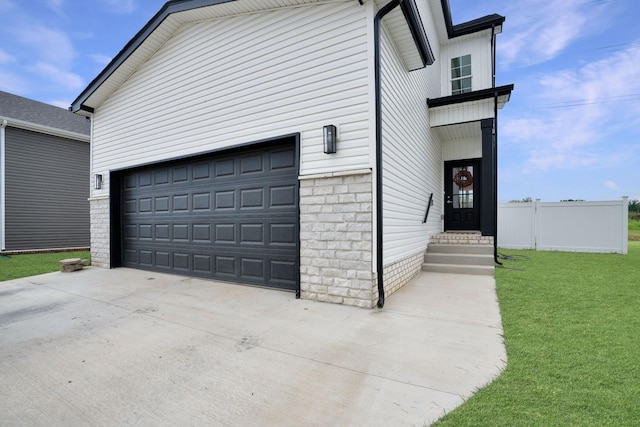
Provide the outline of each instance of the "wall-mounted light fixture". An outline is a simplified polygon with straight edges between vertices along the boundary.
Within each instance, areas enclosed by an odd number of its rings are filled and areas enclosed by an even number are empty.
[[[94,177],[94,189],[101,189],[102,187],[102,182],[103,176],[100,174],[95,174]]]
[[[324,128],[324,154],[331,154],[336,153],[337,149],[337,130],[336,126],[332,125],[325,125]]]

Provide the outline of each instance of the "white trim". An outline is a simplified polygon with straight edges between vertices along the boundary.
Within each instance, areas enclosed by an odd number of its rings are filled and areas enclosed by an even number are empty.
[[[9,126],[30,131],[32,131],[60,137],[67,138],[89,143],[90,141],[90,135],[69,131],[44,125],[38,124],[16,119],[0,116],[0,120],[4,123],[6,122],[5,126]]]
[[[6,154],[5,145],[5,138],[6,136],[5,129],[8,123],[7,119],[0,119],[0,249],[1,251],[5,250],[5,217],[6,213],[5,204],[5,191],[6,187],[5,182],[5,158]]]
[[[324,173],[304,175],[299,176],[298,179],[300,180],[319,179],[337,177],[355,175],[359,175],[372,174],[372,169],[359,169]]]

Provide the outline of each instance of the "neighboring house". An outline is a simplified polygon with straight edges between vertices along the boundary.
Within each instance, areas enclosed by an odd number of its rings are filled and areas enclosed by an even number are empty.
[[[89,216],[89,190],[90,120],[72,113],[64,109],[0,91],[0,251],[6,252],[88,248],[90,243]]]
[[[513,86],[494,87],[495,35],[501,32],[504,17],[495,15],[452,26],[448,0],[353,0],[333,1],[295,0],[183,0],[168,2],[73,102],[72,111],[93,118],[91,172],[103,184],[91,193],[92,263],[105,267],[134,267],[299,291],[300,297],[372,308],[418,273],[430,236],[445,230],[478,230],[489,237],[496,234],[496,112],[508,100]],[[434,202],[424,222],[431,194]],[[330,142],[337,131],[335,152]]]

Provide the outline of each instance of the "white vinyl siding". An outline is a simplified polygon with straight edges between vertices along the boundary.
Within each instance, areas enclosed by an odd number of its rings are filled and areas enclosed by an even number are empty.
[[[471,55],[472,77],[472,91],[490,88],[492,84],[491,53],[491,30],[486,30],[481,32],[472,34],[454,39],[455,41],[442,47],[440,57],[440,71],[443,77],[442,82],[442,96],[447,96],[452,95],[451,80],[452,80],[451,69],[452,59],[462,57],[467,55]]]
[[[429,109],[430,123],[433,127],[472,122],[494,117],[494,98],[486,98],[486,99],[442,106]]]
[[[438,93],[440,80],[439,67],[430,65],[425,69],[407,72],[387,35],[383,34],[381,47],[382,57],[383,142],[384,263],[388,264],[425,250],[430,235],[441,231],[442,197],[442,162],[441,145],[435,131],[429,127],[426,99]],[[427,224],[422,223],[426,211],[430,193],[434,193],[434,204],[431,208]]]
[[[193,24],[180,29],[102,105],[95,112],[93,142],[93,173],[106,173],[110,170],[229,147],[297,132],[301,133],[301,175],[370,167],[368,88],[369,80],[367,38],[367,23],[364,9],[354,2],[300,7],[230,17]],[[323,154],[322,128],[329,123],[338,127],[338,147],[336,155]]]
[[[443,161],[467,159],[480,158],[482,157],[482,145],[480,137],[472,137],[460,139],[443,141]],[[479,124],[477,124],[478,128]]]

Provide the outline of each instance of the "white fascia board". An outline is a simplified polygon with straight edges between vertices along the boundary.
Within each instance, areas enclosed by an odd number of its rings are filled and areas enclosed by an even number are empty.
[[[76,140],[89,143],[90,141],[90,135],[69,131],[44,125],[37,124],[21,120],[0,116],[0,122],[6,121],[8,127],[12,127],[35,132]]]

